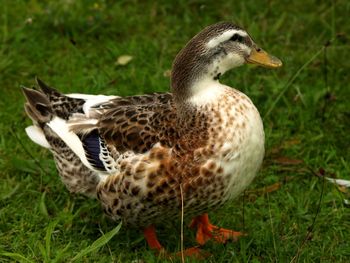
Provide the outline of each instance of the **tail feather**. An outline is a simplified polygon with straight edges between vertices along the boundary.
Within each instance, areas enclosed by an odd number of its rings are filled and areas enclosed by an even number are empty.
[[[62,97],[65,96],[58,91],[51,87],[50,87],[40,79],[37,77],[36,76],[36,81],[41,90],[48,98],[49,99],[56,97]]]
[[[42,93],[36,90],[23,87],[22,90],[25,96],[27,101],[25,104],[25,109],[29,117],[35,122],[40,124],[41,123],[45,123],[51,120],[52,116],[52,113],[51,104],[47,97]]]
[[[35,123],[39,122],[36,120],[39,120],[39,117],[37,113],[35,112],[37,111],[33,111],[32,108],[29,103],[25,103],[24,106],[25,111],[26,113],[33,122]]]
[[[27,99],[27,102],[25,106],[25,109],[27,113],[32,120],[38,123],[43,122],[47,122],[51,120],[53,116],[57,116],[66,120],[75,113],[83,113],[83,106],[87,100],[78,98],[73,98],[69,97],[50,87],[37,77],[36,81],[41,91],[38,90],[23,88],[23,92]],[[44,118],[45,113],[48,118]]]
[[[34,125],[30,126],[28,126],[25,130],[28,136],[32,141],[45,148],[49,148],[50,149],[51,147],[45,136],[45,135],[42,129]]]
[[[97,184],[104,176],[101,162],[96,157],[99,153],[97,146],[98,138],[92,136],[88,137],[84,146],[78,135],[69,130],[69,120],[80,115],[84,116],[84,106],[88,98],[69,97],[50,87],[38,78],[35,79],[40,89],[34,89],[22,88],[26,100],[24,107],[27,114],[33,121],[33,125],[26,128],[25,131],[30,139],[41,146],[47,148],[54,154],[55,162],[62,180],[66,186],[71,192],[82,193],[89,196],[95,196]],[[85,152],[84,147],[92,148],[92,153],[88,157]],[[91,94],[91,99],[95,98]]]

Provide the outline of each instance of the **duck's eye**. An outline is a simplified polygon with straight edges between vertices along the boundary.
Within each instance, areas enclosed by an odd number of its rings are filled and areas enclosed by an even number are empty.
[[[241,43],[243,41],[243,37],[242,36],[238,34],[234,34],[230,39],[232,41],[236,41]]]

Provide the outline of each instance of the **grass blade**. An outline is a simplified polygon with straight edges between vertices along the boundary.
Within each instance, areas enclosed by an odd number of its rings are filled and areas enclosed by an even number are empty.
[[[56,220],[52,222],[48,225],[46,232],[45,239],[45,245],[47,258],[50,259],[51,245],[51,237],[54,230],[54,229],[58,223],[58,220]]]
[[[5,252],[0,252],[1,257],[2,256],[5,256],[17,261],[20,262],[34,263],[34,261],[32,261],[26,258],[22,255],[17,253],[8,252],[4,251]]]
[[[72,262],[73,262],[92,252],[97,250],[101,247],[108,243],[110,239],[114,237],[119,231],[121,227],[122,223],[119,223],[117,227],[116,227],[112,230],[102,236],[95,241],[89,246],[78,253],[71,261]]]
[[[48,218],[49,216],[45,202],[46,192],[43,192],[41,198],[40,197],[39,209],[42,215],[43,215]]]
[[[37,243],[38,250],[39,249],[42,256],[44,260],[42,261],[45,262],[49,262],[49,258],[48,257],[47,252],[44,247],[42,243],[39,240]]]
[[[69,242],[61,251],[60,250],[53,261],[52,259],[52,263],[61,262],[65,262],[62,260],[60,260],[64,257],[66,257],[65,252],[67,251],[71,244],[71,242]]]

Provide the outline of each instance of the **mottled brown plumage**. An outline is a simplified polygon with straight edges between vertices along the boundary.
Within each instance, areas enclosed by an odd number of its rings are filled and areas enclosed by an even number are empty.
[[[162,221],[165,217],[173,218],[179,214],[181,204],[180,185],[183,189],[183,195],[186,215],[192,215],[201,214],[210,208],[223,203],[232,195],[232,191],[235,187],[232,183],[232,170],[225,171],[226,162],[229,163],[232,157],[232,149],[225,150],[225,142],[233,141],[236,148],[234,152],[239,152],[247,139],[247,135],[252,129],[247,122],[249,116],[243,112],[248,110],[257,120],[259,115],[252,103],[246,96],[235,90],[227,90],[219,101],[212,105],[205,105],[198,110],[189,126],[179,124],[183,119],[174,118],[174,125],[165,127],[165,133],[153,140],[153,144],[164,139],[166,143],[159,143],[151,148],[146,154],[135,155],[120,163],[119,172],[111,176],[102,184],[98,188],[98,197],[101,201],[107,214],[116,219],[125,218],[127,224],[146,226],[153,222]],[[234,102],[235,114],[231,115],[232,106]],[[256,171],[262,159],[254,165]],[[166,138],[180,137],[172,141]],[[174,135],[168,136],[170,128]],[[263,137],[259,144],[263,146]],[[239,182],[234,182],[240,189]],[[260,152],[263,148],[255,149]],[[259,126],[259,133],[263,134]],[[175,132],[174,127],[178,127]]]
[[[217,207],[242,192],[253,179],[261,164],[264,152],[264,131],[259,113],[249,98],[242,93],[218,82],[219,77],[228,70],[248,62],[270,67],[277,67],[281,65],[280,61],[261,50],[244,30],[230,23],[219,23],[206,28],[187,43],[174,60],[171,79],[172,93],[160,93],[128,97],[98,96],[78,94],[63,95],[38,80],[42,92],[24,89],[27,100],[25,108],[35,124],[26,130],[32,140],[49,149],[53,152],[58,169],[63,181],[69,190],[97,196],[107,215],[128,225],[144,228],[147,241],[152,248],[161,249],[160,243],[155,238],[153,224],[179,217],[183,200],[185,216],[197,216]],[[193,225],[198,227],[197,240],[200,244],[206,241],[217,228],[209,223],[207,215],[196,217]],[[223,237],[215,239],[223,241],[237,235],[237,231],[219,230]]]

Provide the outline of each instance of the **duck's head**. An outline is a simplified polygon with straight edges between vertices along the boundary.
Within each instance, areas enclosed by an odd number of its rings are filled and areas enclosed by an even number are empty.
[[[174,61],[172,70],[171,83],[173,92],[177,98],[181,100],[192,95],[198,91],[198,87],[207,86],[211,83],[218,81],[219,77],[227,71],[235,67],[241,66],[246,63],[256,64],[264,67],[273,68],[281,67],[282,63],[278,58],[270,55],[263,50],[256,44],[245,30],[229,22],[223,22],[208,26],[190,40],[183,49],[179,52]]]

